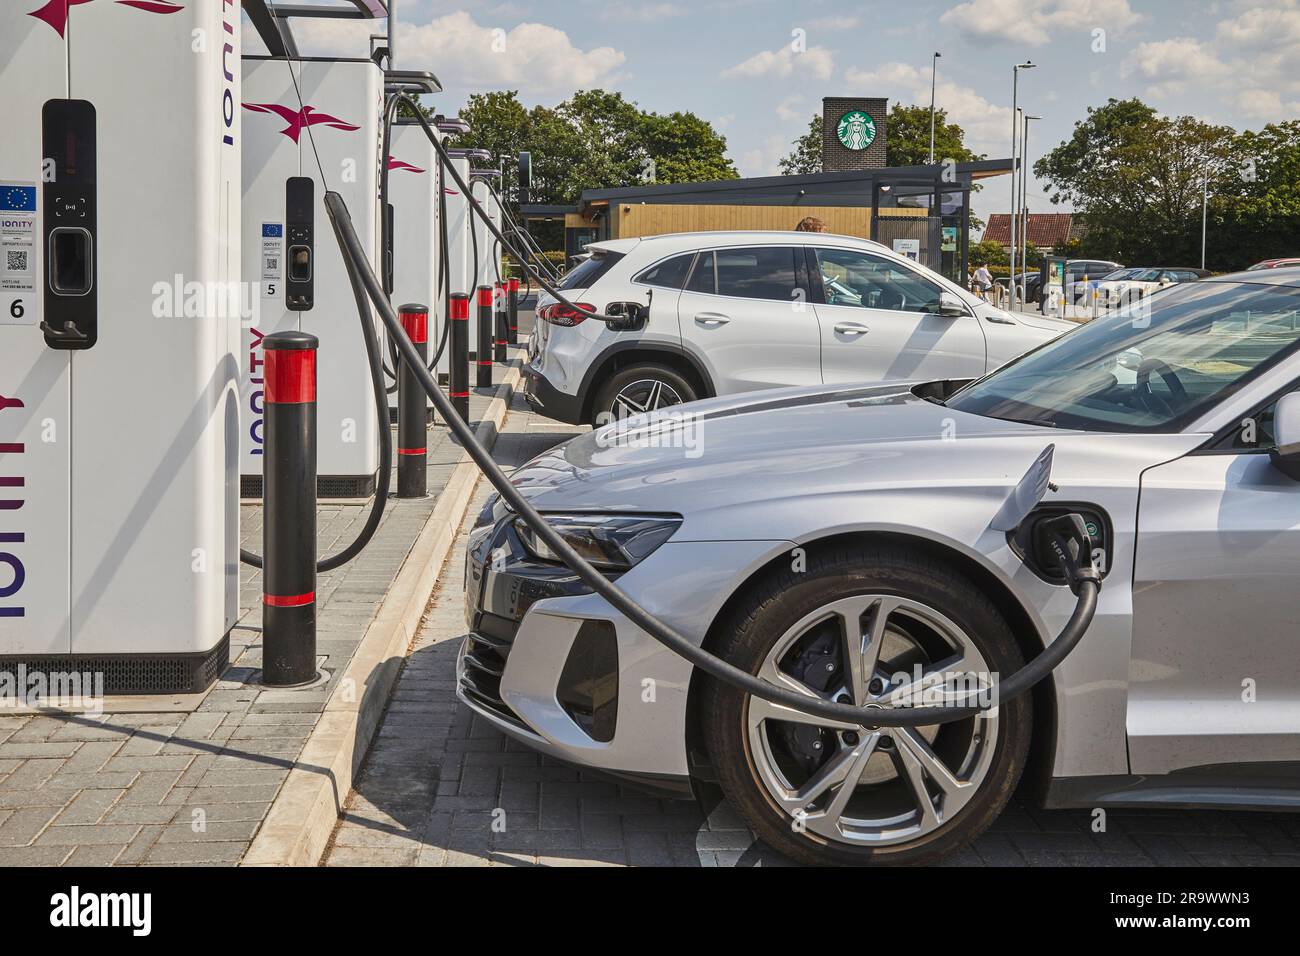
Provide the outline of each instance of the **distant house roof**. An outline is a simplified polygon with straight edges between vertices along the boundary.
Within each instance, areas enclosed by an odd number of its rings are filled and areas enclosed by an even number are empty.
[[[1065,243],[1072,238],[1078,238],[1080,230],[1075,226],[1073,213],[1029,213],[1027,231],[1029,244],[1039,248],[1051,248]],[[1005,246],[1010,246],[1011,215],[1006,213],[990,214],[982,240],[993,241]]]

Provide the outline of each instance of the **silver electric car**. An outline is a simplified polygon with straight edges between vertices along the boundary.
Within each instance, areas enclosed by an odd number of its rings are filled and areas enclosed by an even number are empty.
[[[1233,276],[1178,286],[1129,311],[1096,320],[971,383],[810,387],[715,399],[616,423],[558,446],[518,471],[512,479],[568,541],[651,613],[748,671],[816,698],[884,707],[975,673],[988,681],[1015,671],[1053,640],[1076,605],[1046,552],[1040,522],[1070,511],[1084,516],[1105,576],[1097,613],[1079,647],[1033,693],[963,722],[871,733],[764,703],[704,677],[586,590],[495,497],[471,534],[466,576],[469,633],[458,661],[459,692],[465,703],[509,734],[563,760],[674,788],[715,779],[761,839],[796,859],[818,862],[924,863],[954,849],[990,825],[1026,772],[1047,806],[1175,805],[1295,808],[1300,804],[1300,644],[1296,631],[1300,561],[1300,268]],[[1015,532],[993,530],[995,513],[1048,444],[1055,447],[1051,485]]]

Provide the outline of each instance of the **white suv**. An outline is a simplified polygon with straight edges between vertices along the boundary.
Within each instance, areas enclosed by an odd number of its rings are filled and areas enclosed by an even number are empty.
[[[768,387],[901,380],[971,379],[1072,328],[1073,323],[1000,311],[950,281],[875,242],[827,234],[746,231],[682,234],[599,242],[587,247],[592,257],[570,271],[559,288],[580,309],[570,309],[544,293],[539,297],[525,378],[525,397],[538,412],[567,423],[592,423],[703,398]],[[589,318],[585,310],[606,313],[615,302],[646,306],[640,319],[619,330]]]

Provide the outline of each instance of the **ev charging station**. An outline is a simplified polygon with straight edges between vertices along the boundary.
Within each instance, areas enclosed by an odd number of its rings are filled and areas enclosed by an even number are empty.
[[[420,126],[412,120],[398,120],[392,125],[390,154],[388,158],[390,214],[392,218],[392,300],[394,304],[417,303],[432,307],[439,297],[437,288],[440,250],[440,231],[437,219],[439,176],[437,155]],[[441,332],[442,318],[435,310],[431,315],[430,335],[435,349]],[[389,394],[391,408],[397,408],[397,393],[395,387]]]
[[[262,338],[275,331],[307,332],[319,338],[319,409],[318,488],[325,497],[364,498],[375,492],[378,453],[377,414],[351,286],[323,212],[322,198],[328,188],[340,192],[350,208],[361,241],[379,262],[380,210],[378,205],[380,134],[385,76],[377,61],[367,58],[306,58],[273,49],[271,55],[243,57],[244,116],[243,181],[243,268],[246,281],[260,282],[259,319],[245,330],[242,346],[244,416],[240,473],[245,497],[260,497],[263,448]]]
[[[437,153],[420,125],[411,117],[396,117],[392,123],[387,158],[389,243],[388,258],[390,296],[393,304],[416,303],[432,307],[438,300],[438,276],[440,252],[440,226],[437,214],[441,178]],[[386,93],[434,94],[442,90],[432,73],[391,72],[387,74]],[[389,397],[390,415],[396,416],[398,384],[390,380]],[[431,332],[436,349],[442,323],[434,309]]]
[[[490,229],[475,217],[472,225],[478,238],[478,284],[494,286],[501,280],[500,262],[498,242]],[[502,229],[502,212],[498,204],[494,190],[488,185],[494,180],[500,178],[501,174],[497,169],[471,169],[470,183],[474,197],[486,211],[489,221],[498,229]]]
[[[448,270],[446,287],[440,307],[445,310],[447,295],[460,293],[472,294],[470,287],[473,275],[472,245],[470,233],[471,213],[468,200],[452,177],[446,176],[442,185],[446,198],[446,213],[447,219],[443,233],[447,244],[448,260]],[[449,167],[455,170],[462,182],[469,183],[470,161],[463,150],[449,150]],[[440,360],[438,370],[441,375],[444,367],[444,361]]]
[[[180,693],[204,690],[229,661],[228,634],[238,614],[238,505],[240,265],[240,7],[231,0],[123,4],[6,2],[0,21],[0,240],[6,253],[0,266],[0,671],[100,672],[106,693]]]

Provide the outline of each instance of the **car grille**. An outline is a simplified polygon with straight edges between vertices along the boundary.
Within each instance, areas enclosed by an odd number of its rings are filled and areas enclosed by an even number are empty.
[[[521,728],[526,727],[518,716],[501,698],[500,683],[519,623],[487,612],[480,612],[475,628],[469,632],[462,655],[463,669],[459,684],[462,692],[467,698]]]

